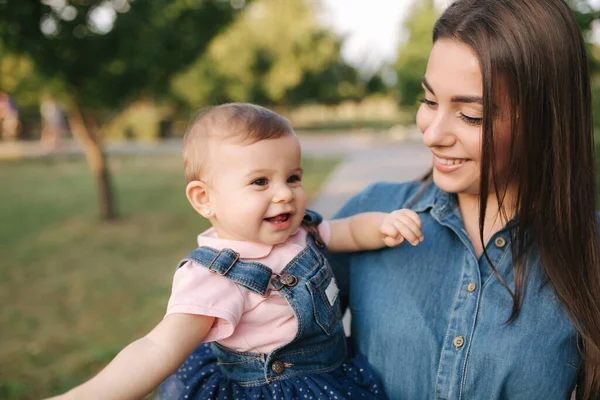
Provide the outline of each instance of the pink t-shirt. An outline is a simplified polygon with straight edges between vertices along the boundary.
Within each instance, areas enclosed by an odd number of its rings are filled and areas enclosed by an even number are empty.
[[[292,310],[288,303],[276,290],[265,298],[240,286],[226,278],[190,261],[178,269],[174,276],[172,291],[166,314],[183,313],[211,316],[215,317],[215,321],[203,342],[217,341],[227,347],[244,352],[268,353],[272,350],[292,340],[296,333],[296,321]],[[257,243],[222,239],[215,237],[215,230],[211,228],[198,236],[198,245],[210,247],[217,250],[229,248],[239,253],[241,259],[261,263],[272,269],[274,273],[280,273],[283,269],[306,245],[306,229],[300,228],[283,243],[274,246]],[[328,222],[324,222],[319,225],[319,232],[325,243],[329,242],[331,232]]]

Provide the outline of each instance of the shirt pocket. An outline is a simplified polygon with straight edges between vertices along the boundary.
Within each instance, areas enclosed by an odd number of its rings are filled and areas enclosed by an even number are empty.
[[[307,286],[311,295],[313,306],[315,319],[318,325],[329,335],[332,333],[336,325],[340,321],[341,315],[341,310],[339,296],[339,290],[335,279],[329,267],[326,265],[307,281]]]

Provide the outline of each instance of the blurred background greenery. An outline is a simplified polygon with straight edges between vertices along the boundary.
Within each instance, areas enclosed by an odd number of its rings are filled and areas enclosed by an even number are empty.
[[[172,153],[158,154],[105,155],[104,146],[107,141],[141,142],[180,139],[191,116],[202,106],[229,101],[254,102],[270,107],[289,118],[298,132],[306,134],[365,132],[374,135],[387,135],[395,126],[412,125],[431,41],[431,28],[442,7],[431,0],[403,1],[408,10],[401,25],[396,60],[377,64],[349,62],[341,52],[347,38],[322,21],[323,3],[313,0],[0,0],[0,145],[7,147],[24,143],[40,143],[43,156],[25,159],[10,155],[0,159],[0,301],[0,399],[34,399],[63,391],[89,377],[111,359],[125,344],[147,332],[164,314],[175,263],[194,245],[194,236],[206,227],[185,202],[180,157]],[[600,14],[593,0],[570,1],[589,46],[596,122],[600,124],[600,50],[596,39]],[[304,159],[308,196],[314,196],[338,159]],[[85,158],[59,151],[73,142],[79,144]]]

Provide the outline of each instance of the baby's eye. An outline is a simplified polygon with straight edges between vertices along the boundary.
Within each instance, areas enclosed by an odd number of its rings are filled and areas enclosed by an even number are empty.
[[[252,181],[252,185],[264,186],[268,184],[268,179],[266,178],[259,178]]]
[[[299,182],[301,181],[301,177],[298,175],[291,175],[287,180],[288,183],[294,183]]]

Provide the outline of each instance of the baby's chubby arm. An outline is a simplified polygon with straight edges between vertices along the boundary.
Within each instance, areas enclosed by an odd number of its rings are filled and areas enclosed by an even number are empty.
[[[378,249],[387,246],[391,247],[396,246],[406,240],[414,246],[422,242],[423,238],[421,231],[422,224],[418,214],[408,209],[400,209],[390,213],[372,212],[357,214],[347,218],[330,221],[331,231],[331,238],[327,248],[333,252],[347,252]]]
[[[214,317],[189,314],[170,314],[161,321],[150,333],[125,347],[106,367],[90,380],[64,394],[51,399],[136,399],[143,398],[153,390],[165,379],[174,372],[201,342],[208,332],[214,321]]]

